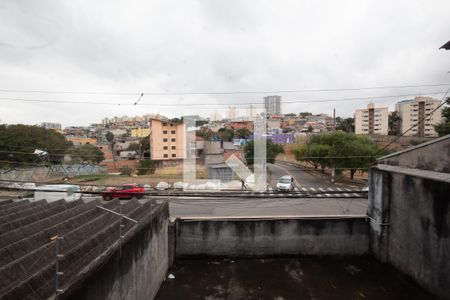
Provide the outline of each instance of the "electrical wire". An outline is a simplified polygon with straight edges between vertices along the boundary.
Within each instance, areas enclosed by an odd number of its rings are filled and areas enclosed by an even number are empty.
[[[204,109],[211,109],[215,107],[244,106],[253,105],[258,106],[263,106],[263,102],[250,102],[228,103],[179,103],[145,103],[136,101],[135,103],[123,102],[111,102],[89,101],[68,100],[44,99],[34,99],[18,98],[0,97],[0,100],[7,101],[32,102],[41,103],[70,104],[101,105],[126,106],[141,106],[164,107],[195,107],[199,109],[204,106]],[[283,101],[283,104],[310,103],[339,102],[344,101],[356,101],[376,99],[377,98],[382,99],[391,98],[412,97],[417,96],[417,92],[413,94],[378,95],[376,96],[356,97],[346,98],[311,99],[303,100],[291,100]],[[422,93],[424,95],[436,95],[444,93],[446,91],[433,91]]]
[[[109,95],[130,96],[144,94],[150,96],[156,96],[173,95],[177,96],[194,95],[222,95],[245,94],[266,94],[289,93],[304,93],[327,92],[356,91],[366,90],[385,89],[415,88],[424,87],[428,87],[449,86],[450,83],[438,83],[436,84],[427,84],[405,85],[379,86],[352,88],[319,89],[302,89],[280,90],[250,91],[224,91],[214,92],[210,91],[194,92],[142,92],[121,92],[89,91],[74,91],[40,90],[27,90],[5,89],[0,89],[0,92],[7,93],[30,93],[53,94],[75,94],[98,95]]]
[[[408,132],[413,129],[413,128],[418,126],[420,122],[422,122],[432,115],[432,114],[447,103],[446,100],[447,96],[450,91],[450,87],[445,93],[445,94],[442,99],[442,103],[434,109],[432,111],[421,118],[414,124],[405,131],[398,136],[385,146],[376,152],[375,155],[379,154],[380,153],[386,149],[396,141],[406,134]]]

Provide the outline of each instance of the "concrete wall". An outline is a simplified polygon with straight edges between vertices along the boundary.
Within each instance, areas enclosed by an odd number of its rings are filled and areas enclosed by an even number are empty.
[[[450,174],[380,165],[370,170],[369,215],[371,217],[370,226],[371,250],[375,256],[384,262],[388,262],[415,279],[428,290],[444,299],[448,299],[450,291]]]
[[[443,172],[450,173],[450,135],[448,135],[438,139],[412,147],[403,151],[397,152],[393,154],[382,157],[378,159],[378,163],[396,166],[401,166],[407,168],[413,168],[438,172]]]
[[[156,296],[157,292],[167,273],[169,260],[168,237],[168,227],[169,223],[168,212],[168,206],[167,203],[155,209],[150,222],[138,232],[122,246],[121,253],[117,250],[107,262],[87,278],[67,299],[93,299],[97,300],[106,299],[116,300],[129,299],[139,300],[144,299],[152,299]]]
[[[176,245],[176,256],[198,256],[202,255],[211,256],[241,257],[252,256],[305,255],[362,255],[368,253],[369,248],[368,231],[368,223],[364,217],[336,219],[257,219],[253,220],[245,219],[221,220],[179,220],[177,224]]]

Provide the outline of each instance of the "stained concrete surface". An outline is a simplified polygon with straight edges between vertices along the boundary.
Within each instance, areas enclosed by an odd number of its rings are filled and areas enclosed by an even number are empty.
[[[196,260],[179,260],[169,273],[175,275],[173,279],[167,278],[161,287],[156,298],[157,300],[174,299],[290,299],[381,299],[385,300],[394,299],[435,299],[432,295],[415,283],[411,278],[404,275],[392,267],[380,263],[369,257],[349,258],[315,257],[302,257],[298,258],[246,259],[233,260],[229,259],[215,260],[200,259]]]

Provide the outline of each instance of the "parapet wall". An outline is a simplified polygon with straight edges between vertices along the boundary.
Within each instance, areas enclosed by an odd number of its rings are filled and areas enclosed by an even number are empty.
[[[384,262],[390,263],[403,272],[411,276],[433,293],[447,300],[450,293],[450,174],[403,168],[394,166],[379,165],[370,170],[369,212],[370,220],[371,250],[375,257]]]
[[[75,288],[68,297],[62,297],[65,299],[100,299],[117,300],[128,299],[132,300],[151,299],[155,297],[160,286],[164,280],[168,269],[168,204],[164,203],[157,208],[150,216],[151,220],[135,232],[129,240],[125,240],[120,250],[117,248],[105,264],[89,274],[85,281]]]
[[[203,220],[179,220],[174,228],[176,230],[175,253],[176,257],[192,256],[254,257],[292,255],[335,255],[339,256],[367,254],[369,249],[368,226],[365,216],[346,218],[337,218],[259,219]]]

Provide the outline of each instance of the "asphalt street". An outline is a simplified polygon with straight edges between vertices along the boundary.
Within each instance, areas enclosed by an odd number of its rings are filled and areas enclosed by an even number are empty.
[[[358,182],[349,182],[349,180],[338,180],[334,183],[331,183],[329,177],[321,174],[319,170],[303,170],[295,166],[286,163],[278,162],[275,164],[267,164],[271,174],[269,181],[269,186],[275,189],[277,181],[279,178],[285,175],[290,175],[294,177],[296,186],[300,191],[302,187],[305,188],[312,188],[316,189],[321,188],[333,188],[338,187],[342,188],[359,189],[363,187],[364,185]]]

